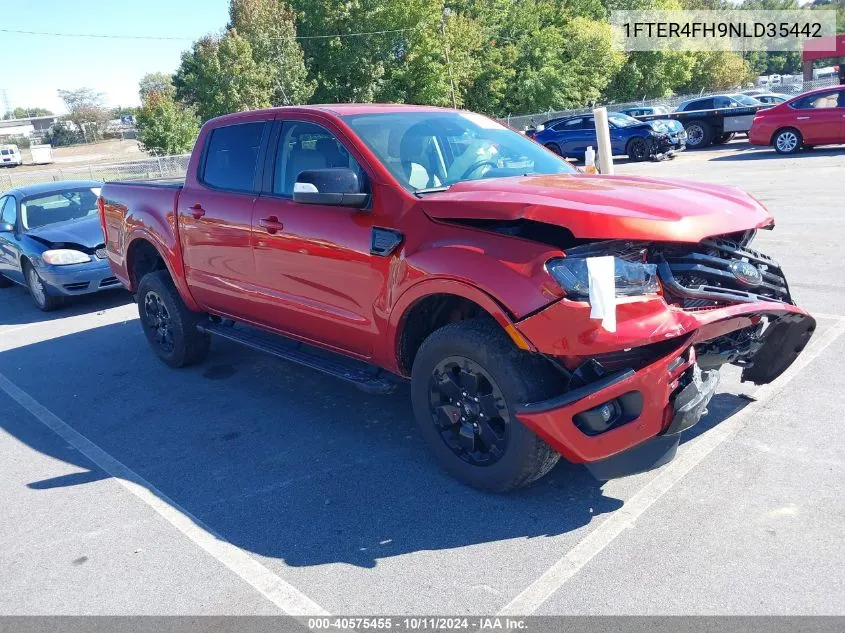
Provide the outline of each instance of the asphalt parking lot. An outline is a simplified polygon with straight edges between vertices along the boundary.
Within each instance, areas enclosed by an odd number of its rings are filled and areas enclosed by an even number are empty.
[[[618,164],[617,172],[739,185],[764,202],[776,216],[776,231],[760,233],[755,247],[781,260],[797,301],[816,315],[820,328],[795,367],[772,385],[759,388],[739,383],[737,371],[726,371],[708,415],[686,435],[676,460],[656,471],[603,484],[581,468],[563,463],[533,487],[507,495],[487,495],[464,487],[439,471],[416,432],[406,387],[389,396],[371,396],[319,374],[218,340],[207,363],[187,370],[169,370],[149,352],[132,303],[123,291],[81,302],[48,316],[37,311],[23,288],[0,290],[0,579],[0,614],[497,614],[845,614],[845,399],[845,377],[839,365],[845,352],[845,289],[843,279],[845,149],[818,149],[787,159],[738,141],[723,147],[684,154],[669,163]]]

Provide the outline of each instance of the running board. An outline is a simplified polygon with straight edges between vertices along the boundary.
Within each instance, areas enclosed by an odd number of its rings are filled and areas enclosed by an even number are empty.
[[[318,349],[280,335],[271,334],[246,326],[239,326],[228,320],[221,323],[209,321],[198,324],[197,328],[202,332],[216,336],[335,377],[354,384],[365,392],[377,394],[388,394],[397,388],[397,380],[392,374],[375,366],[326,351]]]

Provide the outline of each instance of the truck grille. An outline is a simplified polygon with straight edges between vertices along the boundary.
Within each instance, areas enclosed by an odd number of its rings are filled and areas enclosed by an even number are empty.
[[[658,254],[657,264],[660,277],[667,295],[683,308],[699,308],[743,302],[774,301],[792,303],[787,283],[779,265],[769,257],[730,240],[718,238],[705,240],[693,247],[669,247]]]

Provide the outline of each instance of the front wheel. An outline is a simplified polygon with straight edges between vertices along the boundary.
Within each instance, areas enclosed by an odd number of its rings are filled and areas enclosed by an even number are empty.
[[[519,350],[495,322],[479,319],[446,325],[429,336],[420,347],[413,364],[411,384],[413,407],[421,433],[443,468],[461,482],[483,490],[502,492],[526,485],[546,474],[558,461],[560,455],[515,418],[517,405],[547,398],[561,389],[555,372],[538,356]]]
[[[32,264],[26,263],[24,267],[25,280],[29,291],[37,307],[42,311],[47,312],[55,310],[61,306],[63,302],[61,297],[58,297],[48,294],[46,287]]]
[[[773,145],[776,151],[781,154],[794,154],[800,150],[803,140],[799,131],[791,128],[779,130],[773,139]]]
[[[688,123],[685,127],[687,134],[687,148],[692,149],[698,149],[708,146],[712,140],[712,128],[707,122],[696,120]]]
[[[628,144],[626,152],[629,158],[630,159],[635,162],[641,162],[646,160],[649,156],[649,151],[647,142],[642,138],[637,137],[630,140]]]
[[[209,336],[199,331],[197,326],[204,316],[191,311],[185,305],[166,270],[147,273],[139,283],[137,299],[140,320],[149,343],[158,357],[169,366],[176,368],[190,365],[202,361],[207,355],[210,343]]]

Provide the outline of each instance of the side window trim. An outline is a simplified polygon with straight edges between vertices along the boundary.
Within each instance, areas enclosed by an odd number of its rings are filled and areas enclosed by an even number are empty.
[[[197,170],[197,180],[202,186],[215,191],[259,195],[263,182],[263,171],[262,167],[266,155],[268,142],[272,125],[274,119],[256,119],[228,125],[221,125],[211,130],[206,138]],[[252,190],[235,189],[216,186],[207,182],[204,178],[208,153],[214,134],[219,130],[226,127],[233,127],[237,125],[244,125],[262,122],[263,126],[253,177]]]

